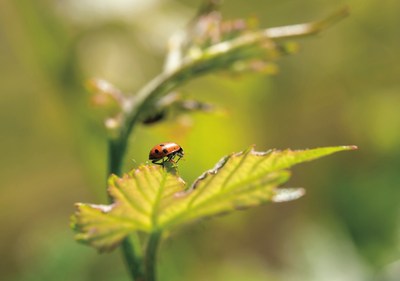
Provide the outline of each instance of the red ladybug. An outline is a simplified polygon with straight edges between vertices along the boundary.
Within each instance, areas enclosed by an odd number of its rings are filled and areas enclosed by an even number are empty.
[[[152,160],[153,165],[154,164],[163,165],[164,163],[168,161],[176,163],[182,158],[184,154],[183,150],[181,146],[175,143],[171,142],[165,142],[157,145],[152,148],[149,154],[149,160]],[[179,157],[178,158],[175,162],[175,157]]]

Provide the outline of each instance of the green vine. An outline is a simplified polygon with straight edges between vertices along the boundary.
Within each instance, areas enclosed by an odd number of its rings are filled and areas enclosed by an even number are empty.
[[[154,78],[133,96],[126,95],[106,82],[92,79],[89,83],[90,89],[95,96],[101,94],[107,96],[110,103],[116,104],[119,110],[106,118],[105,125],[108,131],[108,173],[119,176],[123,175],[123,162],[128,146],[128,141],[136,126],[151,116],[166,109],[170,104],[161,104],[160,100],[188,81],[205,74],[222,70],[238,71],[237,62],[245,65],[246,70],[253,70],[253,61],[265,66],[280,57],[292,53],[290,46],[284,44],[285,40],[313,35],[326,29],[348,15],[348,8],[343,8],[322,20],[308,23],[263,29],[257,29],[240,24],[228,23],[236,28],[227,33],[222,30],[218,30],[220,36],[214,43],[206,29],[203,33],[196,34],[194,26],[200,22],[204,24],[223,26],[216,16],[217,6],[212,0],[201,9],[187,30],[172,37],[170,42],[164,71]],[[140,281],[157,281],[156,266],[157,253],[162,236],[162,229],[153,229],[149,230],[141,224],[133,225],[127,224],[127,229],[121,226],[116,226],[121,232],[121,244],[125,261],[133,280]],[[268,177],[260,179],[258,174],[252,178],[233,186],[232,190],[247,185],[252,186],[244,192],[255,192],[259,186],[267,186],[269,191],[265,194],[258,196],[264,200],[273,200],[274,187],[288,178],[284,172],[263,171],[270,173]],[[90,233],[85,231],[87,226],[82,219],[83,212],[87,210],[86,216],[107,214],[114,206],[90,206],[78,205],[79,212],[74,219],[74,227],[79,233],[76,239],[89,243],[94,243]],[[96,246],[101,250],[114,248],[119,242],[115,239],[106,245]],[[143,245],[137,231],[148,231],[148,237]],[[156,209],[152,214],[154,223],[160,219],[160,215]],[[252,206],[260,202],[249,202],[248,198],[243,200],[245,206]],[[190,219],[192,216],[181,213],[180,217]],[[225,179],[224,184],[228,184],[234,174],[230,177]],[[115,198],[110,194],[110,203],[115,203]],[[164,224],[171,227],[175,221],[171,217],[170,224]],[[333,151],[347,150],[352,148],[344,147]],[[331,150],[326,150],[321,155],[329,154]],[[118,187],[118,182],[110,184]],[[308,155],[305,161],[313,158]],[[231,195],[227,189],[227,196]],[[164,195],[157,192],[157,196]],[[179,98],[176,102],[182,102]],[[204,179],[200,177],[199,182]]]

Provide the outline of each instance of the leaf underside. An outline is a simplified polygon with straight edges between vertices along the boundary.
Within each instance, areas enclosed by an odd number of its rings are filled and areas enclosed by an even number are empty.
[[[297,199],[305,193],[302,188],[282,189],[277,188],[289,179],[290,173],[286,170],[296,164],[316,159],[339,151],[356,149],[354,146],[339,146],[304,150],[272,150],[265,152],[258,152],[251,149],[222,158],[214,168],[204,173],[188,188],[183,180],[176,175],[167,172],[161,166],[145,165],[131,171],[120,178],[114,175],[109,177],[109,193],[114,203],[110,205],[100,205],[76,203],[77,210],[72,219],[72,226],[76,233],[76,240],[86,243],[96,248],[100,251],[109,251],[119,245],[124,238],[132,232],[139,231],[150,233],[157,231],[168,230],[174,227],[188,222],[231,212],[235,210],[261,205],[270,202],[282,202]]]

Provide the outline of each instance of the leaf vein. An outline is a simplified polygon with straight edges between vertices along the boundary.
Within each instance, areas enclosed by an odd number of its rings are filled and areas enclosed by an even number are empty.
[[[240,160],[234,168],[230,173],[222,184],[221,186],[221,190],[224,190],[226,186],[232,178],[236,172],[241,166],[246,159],[250,152],[247,152],[242,156]]]
[[[133,209],[137,210],[139,212],[147,216],[149,215],[147,211],[141,207],[139,207],[141,206],[129,198],[128,194],[121,188],[120,188],[118,189],[123,197],[127,201],[128,205],[129,206]],[[138,188],[139,190],[139,187]]]
[[[135,181],[136,185],[137,186],[139,191],[143,198],[146,202],[146,203],[150,204],[151,202],[150,198],[147,197],[147,196],[141,187],[142,187],[138,180],[134,175],[133,177],[131,178]],[[144,173],[146,178],[147,178],[147,177],[146,173]]]
[[[164,189],[165,188],[168,174],[166,173],[162,173],[162,177],[158,191],[156,194],[155,200],[153,204],[152,217],[151,215],[152,223],[152,228],[155,229],[157,225],[157,218],[161,200]]]

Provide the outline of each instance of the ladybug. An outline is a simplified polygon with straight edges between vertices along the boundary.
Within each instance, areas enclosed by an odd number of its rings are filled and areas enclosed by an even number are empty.
[[[171,142],[165,142],[157,145],[152,148],[149,154],[149,160],[151,160],[153,164],[163,165],[167,161],[176,163],[183,157],[184,153],[184,152],[181,146],[175,143]],[[178,158],[175,162],[175,157],[179,157]]]

